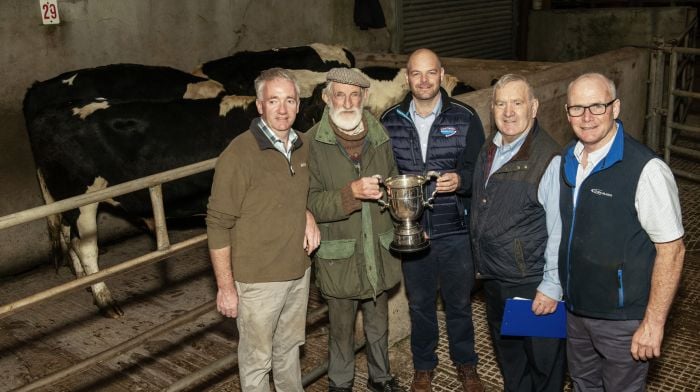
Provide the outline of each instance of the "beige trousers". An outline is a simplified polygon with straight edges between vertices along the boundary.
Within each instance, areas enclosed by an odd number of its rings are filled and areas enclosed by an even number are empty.
[[[241,389],[244,392],[270,392],[269,371],[273,371],[273,378],[276,392],[302,392],[299,348],[305,341],[305,329],[310,277],[310,269],[307,269],[303,277],[295,280],[279,282],[249,283],[235,282],[239,298],[237,325],[239,333],[238,358]]]

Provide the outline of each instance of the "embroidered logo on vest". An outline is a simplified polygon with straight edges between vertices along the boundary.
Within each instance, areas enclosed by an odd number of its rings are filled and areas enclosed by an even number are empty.
[[[596,195],[601,196],[605,196],[611,198],[614,196],[610,193],[604,192],[604,191],[600,189],[594,188],[595,189],[591,189],[591,192]]]
[[[443,136],[448,137],[450,137],[456,134],[457,132],[456,128],[452,127],[442,127],[441,129],[440,127],[440,132]]]

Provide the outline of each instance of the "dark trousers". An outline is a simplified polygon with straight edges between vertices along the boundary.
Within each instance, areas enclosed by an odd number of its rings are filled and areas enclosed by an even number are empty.
[[[471,292],[474,282],[474,269],[468,236],[464,234],[445,237],[431,240],[431,246],[425,251],[403,255],[402,267],[408,299],[411,322],[411,348],[415,370],[432,370],[438,365],[438,359],[435,351],[438,343],[439,334],[436,310],[437,293],[439,289],[444,303],[450,356],[454,364],[477,364],[477,355],[474,349],[474,329],[472,321]]]
[[[485,280],[483,286],[485,295],[487,319],[495,353],[504,381],[504,391],[514,392],[555,391],[562,391],[565,379],[566,361],[565,339],[529,337],[501,336],[500,332],[506,299],[516,297],[534,299],[539,282],[522,284],[507,283],[497,280]]]
[[[372,382],[384,382],[392,378],[390,371],[388,353],[388,294],[384,292],[377,296],[376,301],[371,298],[362,300],[327,298],[330,329],[329,334],[329,365],[328,374],[330,386],[349,388],[353,386],[355,364],[354,341],[354,330],[357,311],[360,305],[363,315],[363,326],[366,339],[366,350],[369,377]]]
[[[646,390],[646,381],[649,365],[649,361],[635,361],[631,354],[631,343],[632,337],[640,325],[641,320],[606,320],[583,317],[567,312],[567,351],[569,370],[575,391],[597,391],[642,392]]]

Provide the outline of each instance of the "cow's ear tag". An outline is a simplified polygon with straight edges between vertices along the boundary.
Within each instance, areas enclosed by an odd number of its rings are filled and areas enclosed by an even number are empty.
[[[39,4],[40,6],[42,23],[45,25],[51,25],[60,24],[60,20],[58,8],[57,0],[39,0]]]

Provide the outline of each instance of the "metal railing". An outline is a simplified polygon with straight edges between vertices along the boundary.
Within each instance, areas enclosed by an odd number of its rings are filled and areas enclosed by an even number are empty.
[[[162,260],[175,254],[205,243],[207,235],[202,235],[173,245],[169,242],[163,206],[161,184],[213,169],[217,158],[212,159],[134,180],[106,188],[102,190],[69,198],[42,206],[14,213],[0,218],[0,230],[91,204],[110,199],[129,193],[148,188],[151,197],[156,227],[158,250],[124,262],[101,271],[52,288],[0,307],[0,319],[24,308],[79,288],[86,287],[115,275]]]
[[[674,81],[669,77],[670,67],[670,57],[675,47],[694,47],[697,27],[697,17],[694,17],[677,37],[668,40],[658,37],[653,40],[653,44],[650,48],[649,75],[649,89],[646,119],[646,144],[655,151],[659,151],[661,144],[662,117],[667,116],[669,112],[668,108],[669,90],[668,85],[673,85]],[[686,59],[678,69],[682,70],[682,77],[681,89],[692,89],[694,74],[694,62]],[[673,114],[676,121],[681,122],[685,121],[690,107],[689,102],[675,101]]]
[[[0,306],[0,319],[4,318],[28,307],[77,289],[89,286],[110,277],[154,263],[204,244],[208,241],[205,233],[174,244],[170,244],[166,223],[162,195],[162,184],[213,169],[216,162],[215,158],[179,168],[137,179],[90,193],[81,195],[0,217],[0,230],[43,218],[87,205],[114,198],[129,193],[148,188],[155,220],[155,229],[157,240],[157,250],[123,262],[95,273],[51,288],[7,304]],[[210,301],[152,329],[59,371],[46,375],[13,391],[30,391],[50,384],[81,371],[86,368],[113,358],[141,345],[146,341],[196,319],[216,309],[215,301]],[[237,361],[236,354],[231,354],[214,362],[171,385],[167,390],[174,391],[185,389],[202,380],[212,373],[234,365]],[[327,371],[328,364],[326,362],[304,376],[305,383],[310,383]],[[327,313],[327,305],[308,313],[307,320],[313,320]],[[358,349],[364,344],[360,342]]]
[[[669,80],[668,107],[667,111],[664,150],[664,159],[667,164],[671,165],[671,153],[677,154],[700,161],[700,151],[676,144],[677,130],[700,136],[700,127],[686,124],[684,122],[693,98],[700,98],[700,93],[691,91],[692,87],[692,76],[693,69],[688,70],[688,64],[694,64],[694,61],[690,61],[690,56],[700,55],[700,49],[685,47],[675,47],[671,49]],[[700,183],[700,175],[682,169],[672,168],[674,175],[695,181]]]

